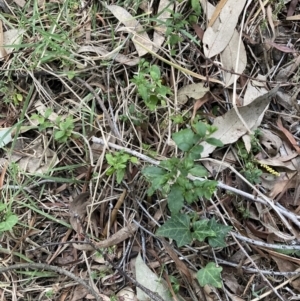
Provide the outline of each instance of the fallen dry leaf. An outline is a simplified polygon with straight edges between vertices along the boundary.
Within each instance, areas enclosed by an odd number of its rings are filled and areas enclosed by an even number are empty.
[[[21,29],[10,29],[3,33],[3,46],[7,46],[4,48],[7,54],[9,54],[14,51],[14,49],[13,45],[17,45],[21,44],[22,39],[25,32],[25,30]],[[0,59],[3,58],[3,53],[0,53]],[[8,46],[10,47],[7,47]]]
[[[205,32],[203,38],[204,52],[205,56],[210,58],[222,52],[228,44],[232,37],[233,33],[238,21],[240,14],[245,6],[246,0],[228,0],[222,9],[220,13],[218,18],[219,22],[215,22],[212,27],[208,27]],[[205,6],[205,1],[203,0],[201,2],[202,6]]]
[[[187,102],[189,98],[197,99],[201,98],[209,91],[209,87],[204,87],[204,83],[200,82],[199,83],[187,85],[182,88],[178,91],[177,96],[178,105],[183,105]]]
[[[139,42],[149,49],[152,50],[152,43],[148,35],[142,26],[128,11],[121,7],[117,5],[108,5],[106,6],[115,17],[126,26],[129,32],[134,33],[136,34],[133,40],[133,42],[140,58],[141,56],[145,55],[148,51],[147,50],[136,43],[135,44],[135,40]]]
[[[235,29],[232,36],[232,37],[222,53],[221,54],[221,60],[224,68],[228,70],[234,70],[241,75],[244,71],[246,67],[247,63],[247,56],[245,48],[243,41],[241,41],[239,50],[237,46],[239,43],[239,33]],[[232,84],[233,84],[234,80],[237,76],[228,72],[223,72],[224,79],[225,83],[226,88]],[[238,68],[235,70],[237,58],[239,54],[239,57]]]
[[[261,86],[261,83],[254,80],[250,80],[248,83],[245,93],[243,101],[243,105],[245,106],[249,104],[255,99],[267,93],[267,89],[263,86]],[[259,75],[255,78],[262,80],[267,79],[263,76]]]
[[[225,144],[230,144],[235,142],[247,132],[247,130],[244,126],[240,119],[237,115],[235,110],[233,108],[222,116],[215,118],[213,125],[217,127],[217,131],[210,136],[211,137],[221,140]],[[250,129],[259,126],[259,119],[261,122],[264,113],[267,108],[272,97],[277,93],[278,87],[274,87],[271,91],[264,95],[259,97],[247,106],[239,107],[239,111],[242,117],[245,121]],[[216,147],[204,142],[203,144],[204,150],[202,154],[201,153],[202,158],[207,157]]]

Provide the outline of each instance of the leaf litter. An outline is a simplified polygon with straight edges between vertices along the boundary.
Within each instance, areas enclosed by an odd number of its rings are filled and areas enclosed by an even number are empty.
[[[2,156],[0,217],[1,257],[7,266],[28,262],[26,273],[18,273],[23,268],[1,273],[0,280],[6,286],[0,293],[4,300],[16,300],[13,292],[25,299],[38,300],[107,300],[115,297],[126,300],[155,300],[259,300],[293,300],[299,293],[298,267],[299,263],[299,139],[299,33],[296,0],[284,3],[227,0],[211,3],[205,1],[176,3],[162,0],[157,2],[129,3],[123,2],[102,4],[84,1],[79,4],[53,1],[38,3],[38,11],[34,4],[17,1],[6,3],[0,30],[0,47],[2,64],[0,90],[1,98],[0,137]],[[180,171],[151,196],[147,195],[148,184],[140,173],[149,162],[155,164],[166,159],[183,158],[177,133],[186,129],[185,145],[190,145],[189,137],[196,137],[195,131],[203,132],[203,126],[195,126],[199,120],[212,129],[211,137],[222,141],[223,145],[213,139],[196,146],[194,166],[189,171],[216,181],[218,188],[208,201],[203,195],[194,202],[186,202],[175,218],[171,213],[166,194],[169,185],[181,176]],[[145,74],[142,90],[151,95],[151,102],[167,86],[175,95],[164,94],[151,112],[137,93],[137,84],[132,82],[133,76],[138,76],[145,61],[161,70],[158,79],[152,74]],[[113,158],[117,149],[138,157],[140,163],[121,162],[122,179],[108,173],[110,166],[106,154]],[[32,261],[51,265],[71,273],[72,282],[65,275],[34,277]],[[54,138],[58,127],[62,135],[68,135],[65,142],[59,142]],[[112,124],[120,133],[120,139],[112,136]],[[181,191],[173,189],[172,194],[182,197]],[[101,138],[105,139],[101,147],[95,143]],[[127,191],[120,203],[120,192]],[[32,118],[39,113],[39,119]]]

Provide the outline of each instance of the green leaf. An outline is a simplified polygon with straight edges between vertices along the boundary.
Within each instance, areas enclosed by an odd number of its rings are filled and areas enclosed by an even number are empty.
[[[7,208],[7,205],[3,203],[0,203],[0,212]]]
[[[130,161],[135,164],[138,164],[139,161],[138,160],[136,157],[130,157]]]
[[[204,138],[206,135],[207,129],[206,124],[201,122],[196,122],[198,123],[193,124],[193,128],[194,128],[196,133],[202,138]]]
[[[18,217],[16,215],[12,214],[6,217],[5,221],[0,222],[0,232],[7,231],[13,230],[11,229],[16,225],[18,221]]]
[[[115,157],[113,156],[111,155],[113,154],[106,154],[105,157],[107,161],[108,164],[112,166],[114,166],[116,163]]]
[[[208,237],[215,237],[216,235],[216,233],[210,228],[208,224],[209,220],[205,219],[198,221],[193,224],[193,228],[194,230],[193,234],[193,238],[198,240],[202,242],[203,241]]]
[[[194,176],[199,177],[203,177],[207,176],[207,171],[204,167],[200,165],[196,165],[196,166],[189,170],[189,173]]]
[[[201,10],[200,1],[196,0],[191,0],[191,5],[193,9],[196,14],[196,15],[200,16],[201,14]]]
[[[168,202],[168,206],[172,214],[172,215],[177,214],[178,214],[181,209],[182,209],[184,202],[183,192],[181,187],[178,185],[173,185],[171,188],[167,198]]]
[[[161,76],[160,68],[156,65],[152,65],[150,69],[150,74],[151,78],[155,81],[159,80]]]
[[[166,171],[159,167],[153,166],[149,166],[151,167],[147,167],[142,170],[142,174],[147,178],[151,185],[149,189],[148,190],[148,195],[152,195],[155,191],[156,190],[162,189],[164,184],[168,181],[168,174]]]
[[[194,137],[195,135],[191,129],[185,129],[173,134],[172,137],[174,140],[179,149],[180,149],[183,151],[189,151],[193,145],[194,143]]]
[[[203,152],[204,148],[202,145],[196,145],[192,147],[189,152],[188,157],[192,159],[192,160],[196,160],[201,158],[201,153]]]
[[[204,287],[205,285],[209,285],[213,286],[217,288],[221,288],[222,286],[222,282],[221,275],[222,267],[217,267],[215,263],[211,262],[207,264],[205,268],[202,269],[197,272],[197,279],[201,286]]]
[[[228,233],[232,228],[231,226],[227,226],[217,223],[217,222],[214,217],[208,222],[208,225],[212,231],[213,231],[217,234],[216,235],[215,237],[210,237],[208,240],[210,246],[214,248],[219,247],[226,247],[225,238]]]
[[[177,243],[178,247],[188,244],[192,242],[192,234],[190,230],[190,218],[188,215],[184,214],[179,214],[174,216],[173,216],[162,226],[158,229],[156,233],[157,235],[166,237],[174,239]]]
[[[116,179],[118,184],[120,184],[122,181],[124,177],[125,171],[125,169],[118,169],[116,173],[117,178]]]
[[[56,131],[55,134],[54,138],[57,140],[62,140],[60,139],[64,138],[65,134],[65,131]]]
[[[224,146],[224,145],[219,139],[213,138],[207,138],[205,141],[210,144],[215,146],[220,147]]]

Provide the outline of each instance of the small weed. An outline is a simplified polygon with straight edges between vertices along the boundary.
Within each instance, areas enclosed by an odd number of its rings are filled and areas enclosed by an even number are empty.
[[[0,203],[0,233],[6,231],[10,231],[16,225],[18,221],[18,217],[14,214],[12,213],[10,209],[6,204],[2,203]]]
[[[122,181],[124,177],[128,161],[129,162],[133,162],[131,163],[137,164],[138,162],[137,158],[129,155],[121,151],[120,152],[116,152],[114,155],[110,154],[106,154],[106,158],[107,162],[110,166],[108,170],[106,172],[107,175],[111,175],[115,173],[116,173],[116,180],[119,185]]]
[[[54,137],[56,141],[63,143],[67,141],[71,136],[74,129],[74,120],[72,116],[68,116],[65,120],[61,121],[61,117],[58,117],[57,121],[56,119],[56,123],[59,128],[60,129],[55,129],[54,133]]]
[[[43,131],[49,128],[53,127],[54,129],[54,138],[57,142],[64,143],[68,141],[68,139],[70,139],[73,134],[74,126],[75,128],[74,120],[72,116],[68,116],[66,119],[62,120],[60,116],[57,118],[55,122],[50,121],[49,118],[52,113],[53,113],[52,109],[48,108],[47,108],[44,114],[45,115],[37,114],[33,114],[31,117],[32,120],[37,120],[38,122],[38,127],[39,131]]]
[[[239,140],[236,144],[236,145],[238,149],[238,154],[239,158],[243,161],[244,165],[244,169],[242,171],[243,174],[248,181],[253,184],[256,184],[260,182],[260,176],[262,175],[262,171],[258,168],[258,164],[253,155],[261,149],[259,143],[258,138],[261,132],[257,131],[256,130],[254,134],[251,138],[251,151],[248,153],[243,142]]]
[[[139,71],[137,75],[133,76],[132,82],[136,85],[139,96],[142,98],[146,105],[151,111],[155,110],[158,104],[161,104],[162,106],[166,105],[165,100],[167,96],[172,94],[170,88],[162,84],[160,68],[156,65],[151,65],[143,59],[140,64]]]

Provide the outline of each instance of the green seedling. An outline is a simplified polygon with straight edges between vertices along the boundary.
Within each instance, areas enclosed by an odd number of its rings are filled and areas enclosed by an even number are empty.
[[[156,109],[159,104],[163,106],[167,104],[165,100],[167,96],[172,94],[171,89],[168,87],[162,84],[160,68],[156,65],[150,65],[148,61],[142,60],[140,66],[138,74],[133,77],[132,82],[136,85],[138,94],[143,100],[146,106],[152,111]]]
[[[115,152],[114,155],[110,154],[106,154],[106,158],[107,162],[110,166],[108,170],[106,172],[107,175],[111,175],[115,173],[116,173],[116,180],[119,185],[122,181],[124,177],[126,169],[128,162],[132,163],[137,164],[138,162],[137,158],[129,155],[121,151],[119,152]]]

